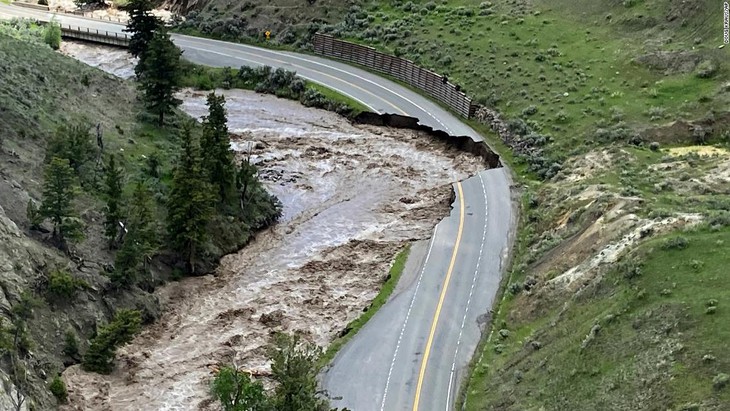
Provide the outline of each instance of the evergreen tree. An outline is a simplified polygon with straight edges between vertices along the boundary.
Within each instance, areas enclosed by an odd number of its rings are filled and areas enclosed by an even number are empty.
[[[80,361],[79,342],[74,330],[70,328],[66,330],[65,337],[65,343],[63,348],[62,353],[75,361]]]
[[[111,276],[111,281],[120,286],[129,286],[138,282],[141,273],[145,273],[149,262],[159,246],[157,239],[154,215],[154,207],[149,191],[142,182],[138,182],[135,187],[129,212],[130,217],[127,226],[127,233],[121,248],[116,255],[115,264],[115,269]]]
[[[162,27],[162,21],[157,17],[151,14],[152,4],[150,0],[131,0],[124,9],[129,13],[129,20],[125,32],[131,33],[128,50],[134,57],[142,57],[148,46],[155,32]]]
[[[217,188],[219,200],[222,204],[228,204],[232,197],[236,174],[234,163],[234,154],[230,147],[230,142],[227,125],[227,117],[225,107],[225,97],[210,93],[206,99],[210,114],[203,119],[203,132],[201,146],[205,148],[203,152],[203,168],[208,174],[211,184]]]
[[[106,168],[106,185],[105,189],[106,199],[105,219],[104,223],[105,233],[109,240],[109,247],[114,249],[116,242],[119,231],[119,223],[123,218],[121,210],[122,186],[122,170],[116,166],[115,155],[111,155]]]
[[[135,70],[139,80],[140,88],[143,93],[143,100],[147,109],[158,116],[158,125],[163,126],[165,114],[172,113],[173,109],[182,102],[173,95],[180,90],[181,76],[180,58],[182,51],[172,43],[169,36],[165,30],[161,29],[155,32]]]
[[[139,311],[135,310],[120,310],[115,315],[114,319],[107,325],[99,328],[97,335],[91,340],[91,344],[83,357],[82,368],[89,371],[106,374],[110,373],[113,369],[113,363],[117,348],[131,341],[135,334],[139,332],[141,328],[141,315]]]
[[[212,193],[213,189],[202,172],[201,163],[200,144],[191,132],[191,125],[186,125],[181,135],[181,153],[175,168],[167,204],[168,217],[168,229],[172,242],[172,248],[182,255],[189,273],[195,273],[195,262],[208,238],[206,227],[212,216],[214,197]]]
[[[57,237],[63,245],[66,239],[79,239],[81,236],[81,226],[72,206],[72,202],[75,196],[76,183],[73,170],[70,165],[68,160],[54,157],[47,166],[44,174],[43,193],[43,199],[40,211],[43,216],[51,219],[54,227],[52,236]]]
[[[67,159],[74,172],[78,175],[82,166],[87,162],[94,158],[95,149],[92,143],[88,125],[80,122],[78,123],[60,127],[50,140],[46,152],[47,161],[49,161],[54,157]]]

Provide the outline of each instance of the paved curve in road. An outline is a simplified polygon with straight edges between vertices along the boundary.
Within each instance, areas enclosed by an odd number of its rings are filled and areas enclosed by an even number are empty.
[[[409,285],[399,284],[400,292],[373,317],[352,341],[343,348],[321,379],[332,400],[333,405],[359,411],[424,410],[448,410],[452,408],[466,365],[473,354],[481,333],[478,321],[491,307],[497,291],[514,221],[510,197],[508,172],[502,168],[482,171],[476,176],[454,185],[456,197],[451,214],[437,225],[418,273]],[[183,49],[185,58],[197,63],[215,66],[267,65],[296,71],[302,77],[328,86],[363,103],[375,111],[404,114],[419,118],[421,123],[454,135],[466,135],[479,142],[482,137],[456,117],[422,96],[396,83],[352,66],[319,57],[181,35],[172,35],[174,42]],[[59,14],[54,17],[61,24],[121,33],[122,25],[70,15]],[[55,16],[51,13],[0,4],[0,17],[28,17],[47,21]]]

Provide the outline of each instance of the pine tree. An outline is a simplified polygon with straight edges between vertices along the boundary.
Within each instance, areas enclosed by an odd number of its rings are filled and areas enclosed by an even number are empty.
[[[131,341],[135,334],[139,332],[141,328],[141,315],[139,311],[135,310],[121,310],[115,313],[114,319],[108,324],[99,328],[96,336],[92,339],[89,347],[83,357],[82,368],[89,371],[106,374],[110,373],[113,369],[114,361],[117,348]]]
[[[111,155],[106,168],[106,185],[105,189],[106,199],[105,219],[104,223],[105,233],[109,240],[109,247],[114,249],[116,242],[119,231],[119,223],[123,218],[120,205],[122,194],[122,170],[117,167],[115,159],[116,155]]]
[[[43,216],[51,219],[54,227],[53,232],[53,236],[58,238],[63,245],[67,239],[79,239],[81,236],[81,226],[75,213],[72,206],[72,202],[75,196],[76,186],[74,171],[71,167],[68,160],[54,157],[47,166],[44,174],[43,193],[43,199],[40,211]]]
[[[158,125],[163,127],[165,114],[172,113],[173,109],[182,102],[173,95],[180,90],[181,78],[180,58],[182,51],[172,43],[169,36],[165,30],[160,29],[155,32],[135,70],[139,80],[140,88],[143,93],[143,100],[147,109],[158,116]]]
[[[154,214],[154,206],[148,189],[142,182],[138,182],[133,193],[127,226],[127,233],[121,248],[115,257],[115,269],[111,276],[112,282],[123,287],[138,283],[140,275],[146,272],[147,265],[158,248],[158,244]]]
[[[129,43],[128,51],[135,57],[142,57],[155,33],[162,25],[162,21],[157,17],[151,14],[152,6],[150,0],[131,0],[124,9],[128,12],[130,18],[128,22],[127,27],[124,31],[132,34]]]
[[[225,97],[210,93],[206,99],[210,114],[203,119],[203,134],[201,146],[206,148],[203,152],[203,168],[208,174],[211,184],[217,188],[220,204],[227,204],[232,199],[236,173],[234,162],[234,154],[230,147],[230,141],[228,133],[225,105]]]
[[[214,199],[213,188],[202,173],[201,163],[200,144],[191,132],[192,125],[186,125],[181,135],[181,153],[176,165],[167,204],[168,216],[168,229],[172,242],[172,248],[182,255],[189,273],[195,273],[195,262],[203,246],[208,239],[206,227],[212,216]]]
[[[67,159],[74,172],[78,175],[83,165],[94,158],[95,149],[91,141],[91,137],[88,124],[80,122],[74,124],[61,126],[52,137],[48,143],[46,154],[47,162],[54,157]]]

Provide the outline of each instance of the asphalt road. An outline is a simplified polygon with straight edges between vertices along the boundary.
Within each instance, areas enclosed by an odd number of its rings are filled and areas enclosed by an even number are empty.
[[[514,222],[509,186],[509,176],[505,169],[492,169],[454,185],[457,195],[450,216],[438,223],[418,273],[408,285],[399,285],[400,290],[339,353],[332,365],[322,376],[322,384],[331,397],[333,405],[357,411],[426,410],[448,410],[453,408],[454,400],[468,363],[480,338],[479,320],[491,307],[498,288]],[[357,100],[376,111],[403,114],[419,118],[421,123],[454,135],[466,135],[479,142],[482,138],[458,118],[417,93],[386,79],[346,64],[314,56],[173,34],[173,41],[183,49],[185,58],[197,63],[215,66],[267,65],[296,71],[302,77],[325,85]],[[121,32],[123,25],[64,14],[55,16],[57,22],[102,31]],[[51,13],[0,4],[0,17],[28,17],[46,21],[54,17]]]

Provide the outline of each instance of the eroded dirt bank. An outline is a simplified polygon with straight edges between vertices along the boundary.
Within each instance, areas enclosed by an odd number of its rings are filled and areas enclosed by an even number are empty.
[[[170,410],[195,409],[205,406],[212,366],[231,362],[266,374],[265,347],[273,331],[299,332],[314,343],[324,346],[350,321],[358,316],[375,296],[395,254],[409,240],[428,238],[435,224],[448,213],[452,182],[468,177],[484,167],[482,159],[457,150],[419,132],[362,125],[352,126],[333,113],[304,108],[297,103],[248,92],[230,91],[226,93],[230,130],[237,135],[231,142],[240,155],[250,152],[268,186],[284,204],[284,217],[273,229],[259,234],[254,242],[240,252],[225,257],[215,275],[189,279],[166,286],[158,292],[167,310],[160,321],[144,331],[133,343],[120,351],[117,371],[110,376],[87,375],[74,366],[63,374],[70,388],[71,408],[127,410],[151,409]],[[188,91],[181,94],[184,110],[197,118],[207,112],[204,93]]]

